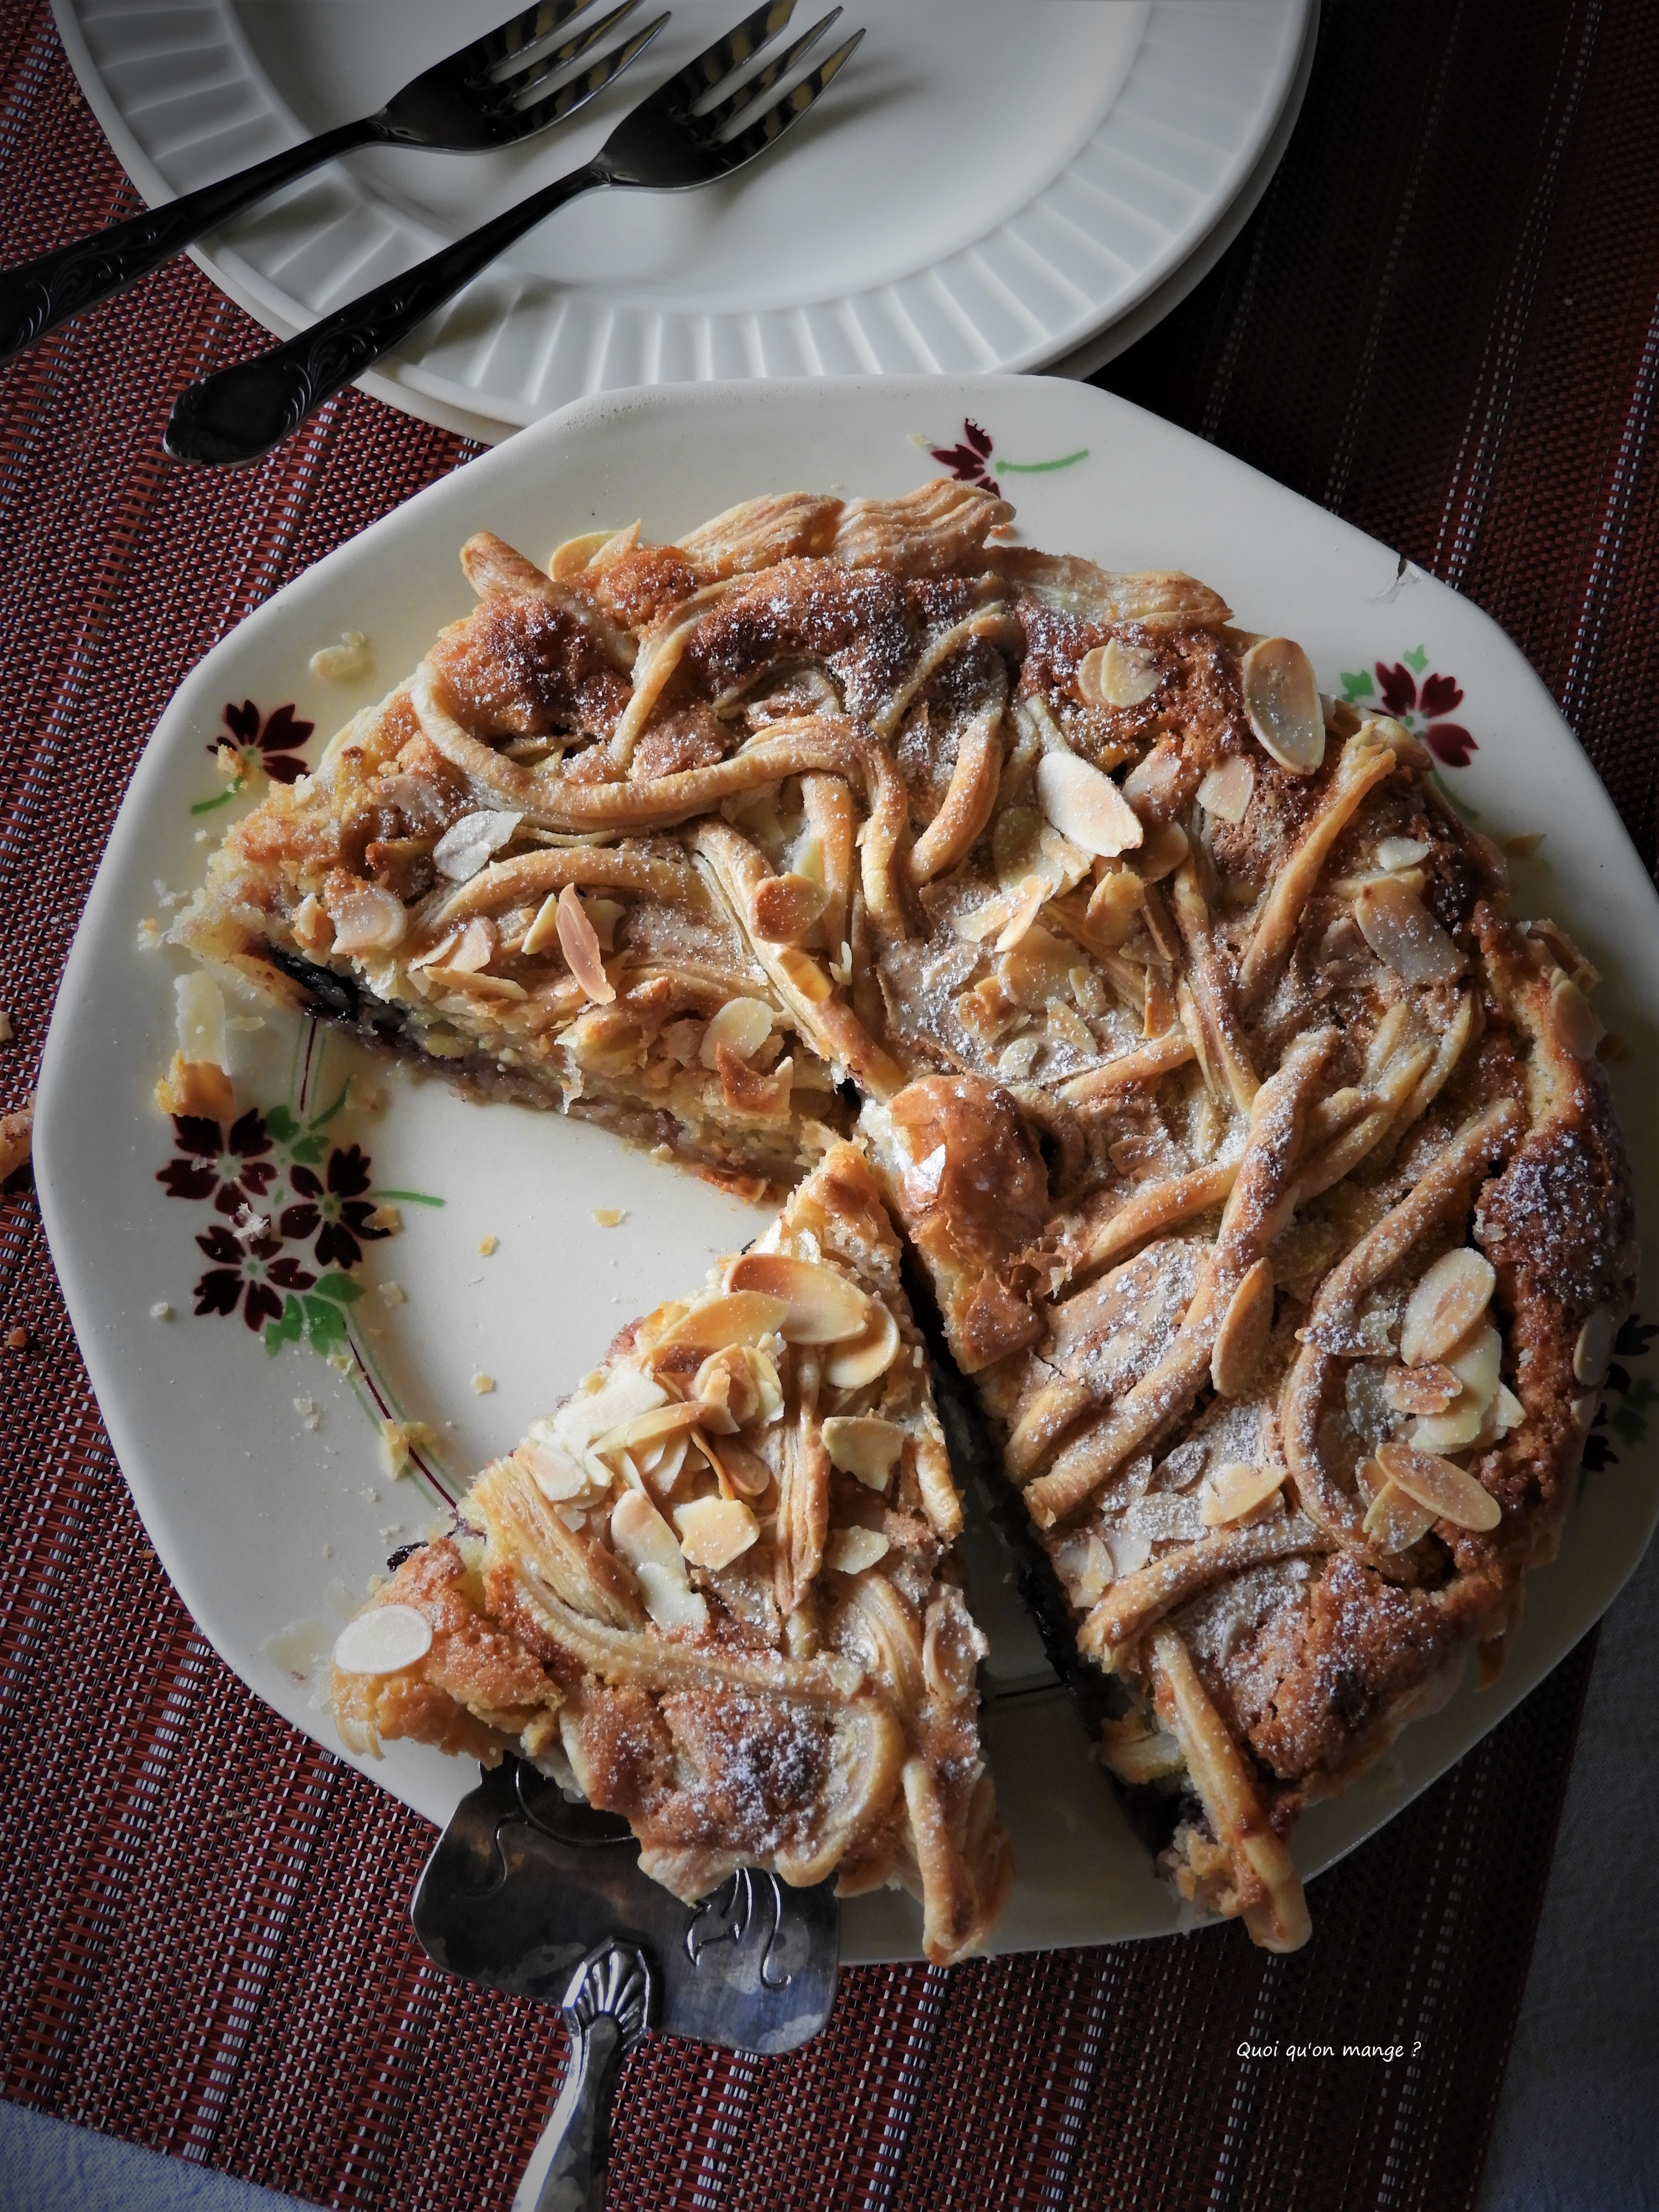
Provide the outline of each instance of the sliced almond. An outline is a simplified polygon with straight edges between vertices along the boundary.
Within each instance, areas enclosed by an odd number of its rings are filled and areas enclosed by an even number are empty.
[[[1206,1527],[1220,1527],[1243,1519],[1274,1495],[1281,1487],[1286,1471],[1283,1466],[1258,1466],[1245,1462],[1232,1462],[1222,1467],[1206,1481],[1200,1497],[1201,1516]]]
[[[1120,1528],[1110,1531],[1108,1541],[1117,1578],[1121,1579],[1137,1571],[1149,1563],[1152,1554],[1151,1539],[1138,1531]]]
[[[723,1045],[740,1060],[747,1062],[771,1033],[772,1013],[765,1003],[750,997],[738,997],[727,1000],[708,1022],[698,1052],[702,1066],[711,1069],[718,1068],[720,1048]]]
[[[629,1456],[651,1494],[660,1502],[668,1499],[686,1465],[690,1451],[690,1431],[669,1437]]]
[[[526,957],[537,957],[558,941],[558,915],[560,894],[550,892],[544,899],[520,944],[520,952]]]
[[[821,917],[830,901],[824,884],[806,875],[792,872],[763,880],[754,895],[753,918],[757,934],[769,943],[799,944]]]
[[[850,1474],[872,1490],[884,1492],[902,1453],[905,1432],[898,1425],[876,1416],[833,1416],[823,1421],[822,1437],[832,1465],[840,1471]]]
[[[521,1002],[528,997],[526,989],[511,978],[498,976],[482,970],[466,969],[435,964],[426,967],[422,972],[441,989],[459,991],[479,998]],[[425,1042],[431,1049],[429,1034]]]
[[[373,885],[349,894],[331,909],[335,930],[334,951],[343,954],[390,951],[401,944],[406,931],[408,916],[402,902],[391,891]]]
[[[489,967],[499,947],[499,939],[494,923],[488,917],[474,917],[468,921],[456,945],[450,953],[445,964],[452,970],[464,973],[482,971]]]
[[[1440,1454],[1454,1452],[1487,1440],[1488,1420],[1500,1387],[1501,1340],[1493,1324],[1484,1318],[1443,1357],[1443,1367],[1459,1383],[1458,1395],[1443,1410],[1416,1421],[1410,1440],[1418,1450]]]
[[[1246,713],[1254,735],[1273,760],[1293,774],[1314,774],[1323,763],[1326,736],[1322,708],[1312,665],[1301,645],[1283,637],[1259,640],[1245,654],[1241,667],[1241,685]]]
[[[520,1444],[512,1456],[530,1475],[541,1494],[551,1503],[590,1502],[610,1485],[599,1482],[599,1474],[580,1455],[550,1436],[528,1438]]]
[[[1211,1365],[1212,1382],[1218,1395],[1230,1399],[1243,1395],[1259,1366],[1271,1333],[1274,1303],[1274,1287],[1271,1264],[1265,1256],[1252,1267],[1237,1286],[1224,1316],[1213,1346]]]
[[[895,1318],[885,1306],[873,1302],[873,1323],[866,1333],[853,1341],[837,1345],[825,1357],[823,1370],[825,1380],[834,1388],[850,1390],[860,1389],[879,1378],[892,1364],[900,1349],[900,1334]]]
[[[1415,868],[1419,863],[1427,857],[1431,848],[1425,841],[1413,838],[1389,837],[1379,841],[1376,854],[1377,864],[1384,872],[1395,872]]]
[[[988,898],[965,912],[957,912],[951,917],[951,927],[955,934],[964,942],[978,944],[996,934],[1005,925],[1012,911],[1013,895],[1006,892]]]
[[[927,1607],[923,1642],[923,1676],[931,1694],[946,1705],[961,1705],[975,1693],[979,1662],[988,1655],[988,1643],[956,1590],[947,1586]]]
[[[1056,752],[1045,754],[1036,767],[1036,788],[1044,814],[1051,825],[1087,854],[1111,858],[1143,844],[1145,834],[1141,822],[1110,777],[1077,755]]]
[[[649,1375],[635,1366],[622,1364],[596,1382],[594,1376],[585,1379],[595,1387],[582,1387],[550,1416],[538,1418],[530,1424],[531,1440],[548,1439],[574,1453],[589,1447],[594,1439],[668,1401],[668,1392]]]
[[[701,1630],[708,1625],[706,1601],[689,1586],[685,1560],[673,1530],[642,1491],[626,1490],[611,1514],[610,1530],[613,1547],[632,1570],[648,1615],[659,1627]]]
[[[1458,1378],[1464,1390],[1475,1395],[1485,1407],[1495,1399],[1499,1384],[1502,1345],[1498,1331],[1490,1320],[1483,1320],[1443,1356],[1442,1364]]]
[[[332,1664],[343,1673],[380,1676],[397,1672],[417,1662],[431,1648],[434,1631],[425,1616],[412,1606],[392,1603],[373,1607],[347,1624],[333,1645]]]
[[[1126,868],[1115,868],[1102,877],[1091,896],[1085,915],[1091,939],[1105,951],[1115,951],[1124,944],[1136,927],[1145,896],[1145,886],[1139,875]]]
[[[1064,1046],[1085,1059],[1094,1057],[1099,1050],[1097,1040],[1076,1012],[1062,1000],[1056,999],[1050,1001],[1046,1009],[1046,1023],[1050,1042]]]
[[[311,954],[324,954],[332,946],[332,925],[325,909],[315,895],[307,893],[293,914],[291,927],[296,940]]]
[[[702,1411],[703,1425],[720,1434],[735,1434],[739,1428],[770,1424],[782,1411],[783,1395],[776,1368],[766,1353],[753,1346],[730,1346],[710,1356],[699,1370],[693,1383],[693,1395]]]
[[[1389,1480],[1382,1479],[1362,1523],[1364,1531],[1382,1553],[1391,1554],[1407,1549],[1428,1533],[1437,1516]],[[1376,1462],[1367,1463],[1376,1468]]]
[[[590,1000],[601,1004],[613,1002],[617,993],[605,975],[597,933],[582,906],[574,884],[567,884],[560,894],[556,911],[556,927],[560,943],[572,974]]]
[[[1607,1030],[1579,986],[1564,971],[1558,971],[1552,987],[1549,1005],[1549,1023],[1555,1039],[1560,1048],[1572,1057],[1585,1060],[1592,1059]]]
[[[1465,1389],[1445,1411],[1416,1419],[1410,1432],[1410,1443],[1419,1451],[1441,1455],[1468,1449],[1480,1441],[1492,1401],[1482,1400],[1477,1394]]]
[[[493,853],[510,842],[522,818],[521,813],[495,810],[484,810],[466,814],[456,821],[439,840],[431,854],[437,872],[452,882],[465,882],[481,872]]]
[[[1438,1517],[1479,1534],[1498,1528],[1502,1516],[1500,1505],[1473,1475],[1442,1456],[1420,1451],[1396,1439],[1382,1446],[1376,1458],[1392,1483]]]
[[[1591,1313],[1582,1328],[1575,1347],[1572,1369],[1577,1380],[1587,1385],[1598,1385],[1604,1381],[1613,1350],[1618,1324],[1615,1316],[1607,1308],[1599,1308]]]
[[[653,1361],[679,1368],[686,1364],[686,1354],[696,1353],[698,1367],[708,1355],[732,1345],[756,1345],[767,1336],[779,1333],[789,1306],[783,1297],[746,1287],[727,1295],[717,1296],[693,1308],[665,1332],[653,1348]],[[665,1353],[676,1356],[665,1363]]]
[[[1038,915],[1050,896],[1049,887],[1042,877],[1034,874],[1025,878],[1009,897],[1006,921],[996,940],[995,951],[1006,954],[1020,944],[1035,924]]]
[[[849,1279],[833,1267],[786,1254],[750,1252],[733,1261],[727,1276],[728,1289],[735,1293],[758,1292],[776,1302],[781,1310],[777,1328],[787,1342],[818,1345],[835,1344],[860,1339],[871,1326],[874,1303]]]
[[[1210,814],[1235,825],[1244,818],[1254,791],[1255,770],[1252,762],[1242,754],[1224,759],[1209,770],[1199,784],[1197,795],[1200,805]]]
[[[609,1458],[625,1450],[637,1460],[641,1455],[697,1424],[700,1409],[694,1404],[672,1402],[641,1413],[598,1438],[590,1448],[600,1458]]]
[[[1402,1319],[1400,1339],[1401,1357],[1407,1366],[1414,1367],[1441,1361],[1469,1334],[1488,1307],[1496,1285],[1495,1272],[1483,1254],[1465,1246],[1446,1253],[1426,1271],[1408,1299]]]
[[[701,1428],[694,1433],[694,1440],[720,1478],[723,1492],[750,1498],[760,1498],[772,1480],[772,1470],[766,1462],[734,1435],[713,1435]]]
[[[1150,651],[1114,637],[1086,654],[1076,671],[1076,687],[1085,703],[1127,708],[1141,703],[1159,688],[1164,679],[1156,656]]]
[[[1154,824],[1146,831],[1145,842],[1129,864],[1145,885],[1156,883],[1181,866],[1189,852],[1189,840],[1178,823],[1164,822]]]
[[[1457,1376],[1443,1365],[1431,1363],[1416,1367],[1392,1366],[1385,1376],[1382,1387],[1383,1401],[1395,1413],[1433,1415],[1443,1412],[1456,1400],[1462,1387]]]
[[[1494,1430],[1496,1437],[1502,1437],[1524,1425],[1527,1417],[1525,1407],[1508,1386],[1500,1383],[1494,1410]]]
[[[832,1531],[825,1542],[823,1562],[827,1570],[851,1575],[863,1572],[883,1559],[890,1548],[887,1538],[878,1531],[855,1527]]]
[[[1353,902],[1354,918],[1372,952],[1412,985],[1455,979],[1468,964],[1454,941],[1434,919],[1419,897],[1405,882],[1393,877],[1371,878],[1361,887]]]
[[[1090,1610],[1115,1578],[1116,1570],[1111,1550],[1099,1535],[1091,1533],[1071,1537],[1054,1553],[1054,1565],[1073,1606],[1081,1611]]]
[[[674,1509],[672,1516],[683,1557],[689,1565],[716,1571],[730,1564],[756,1542],[760,1527],[750,1508],[740,1499],[709,1498],[694,1500]]]

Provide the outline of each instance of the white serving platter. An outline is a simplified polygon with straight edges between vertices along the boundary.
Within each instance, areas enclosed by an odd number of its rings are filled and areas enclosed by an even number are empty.
[[[745,376],[995,372],[1056,363],[1085,374],[1158,319],[1211,265],[1255,206],[1284,148],[1312,63],[1316,0],[883,0],[845,20],[866,25],[865,46],[783,152],[725,184],[689,195],[590,195],[526,237],[362,382],[403,409],[492,441],[583,395],[625,386]],[[373,109],[411,75],[502,17],[504,0],[53,0],[70,64],[125,168],[152,205]],[[521,147],[484,157],[369,149],[314,172],[205,240],[195,257],[222,289],[284,337],[588,158],[626,108],[731,24],[741,0],[675,0],[671,25],[635,68],[572,123]]]
[[[1524,658],[1481,611],[1379,544],[1200,441],[1089,386],[1039,378],[926,379],[660,388],[580,401],[434,486],[294,581],[205,657],[161,717],[120,811],[73,948],[46,1048],[34,1167],[51,1245],[99,1401],[141,1515],[186,1605],[226,1662],[294,1725],[339,1748],[306,1675],[392,1547],[425,1532],[450,1495],[597,1361],[613,1331],[753,1235],[763,1217],[695,1178],[559,1115],[463,1101],[435,1078],[370,1065],[337,1037],[295,1021],[234,1032],[238,1091],[266,1117],[240,1159],[336,1172],[335,1209],[393,1193],[404,1228],[334,1274],[343,1374],[301,1340],[272,1349],[236,1314],[192,1312],[213,1258],[214,1192],[247,1170],[229,1154],[199,1196],[173,1196],[158,1173],[197,1187],[151,1093],[172,1050],[177,953],[145,944],[235,810],[210,754],[248,712],[278,757],[283,706],[317,726],[308,750],[414,666],[437,628],[471,604],[456,555],[469,533],[487,526],[541,559],[565,536],[641,517],[648,537],[668,539],[739,498],[791,486],[891,495],[928,477],[970,419],[989,437],[985,467],[1018,502],[1024,538],[1120,567],[1188,568],[1224,593],[1243,624],[1301,637],[1328,690],[1367,698],[1381,688],[1446,757],[1446,787],[1497,838],[1545,833],[1515,871],[1516,910],[1555,915],[1607,975],[1597,1003],[1623,1042],[1613,1086],[1633,1140],[1659,1082],[1659,942],[1654,892],[1601,784]],[[993,1639],[988,1741],[1020,1872],[997,1942],[1007,1950],[1168,1932],[1176,1917],[1111,1798],[1063,1693],[1044,1689],[1036,1639],[993,1568],[979,1578]],[[1617,1368],[1595,1455],[1556,1565],[1533,1576],[1525,1621],[1496,1689],[1463,1689],[1340,1799],[1314,1808],[1297,1833],[1296,1857],[1312,1877],[1403,1806],[1512,1708],[1599,1616],[1640,1556],[1659,1512],[1659,1450],[1645,1431],[1656,1359]],[[477,1769],[400,1744],[365,1771],[434,1821],[445,1820]],[[846,1907],[847,1957],[918,1956],[919,1920],[907,1899],[881,1895]],[[430,1425],[422,1471],[393,1482],[380,1466],[377,1421],[385,1409]],[[374,666],[345,685],[312,676],[308,658],[348,628],[367,634]],[[378,1111],[349,1101],[324,1120],[353,1068],[387,1092]],[[1655,1218],[1656,1159],[1636,1142],[1639,1207]],[[283,1246],[314,1261],[318,1228]],[[1651,1259],[1639,1305],[1659,1308]]]

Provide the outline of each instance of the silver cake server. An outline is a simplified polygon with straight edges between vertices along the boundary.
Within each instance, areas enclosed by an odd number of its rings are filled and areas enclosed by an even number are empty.
[[[601,2212],[609,2160],[608,2107],[623,2060],[650,2029],[767,2056],[784,2052],[810,2040],[830,2017],[839,1965],[840,1911],[832,1880],[811,1889],[791,1889],[769,1874],[742,1869],[699,1905],[686,1906],[640,1871],[637,1847],[623,1820],[572,1802],[532,1767],[508,1757],[458,1808],[422,1872],[411,1907],[416,1936],[435,1964],[479,1984],[562,2008],[572,2043],[565,2083],[515,2197],[514,2212]]]

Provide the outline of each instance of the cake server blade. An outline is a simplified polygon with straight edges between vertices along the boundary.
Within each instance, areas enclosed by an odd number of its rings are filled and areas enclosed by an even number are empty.
[[[637,1845],[621,1820],[568,1801],[555,1784],[510,1756],[460,1802],[422,1872],[411,1905],[415,1933],[434,1963],[483,1985],[562,2008],[572,2040],[571,2059],[562,2091],[514,2200],[514,2212],[598,2212],[605,2199],[610,2098],[623,2060],[648,2029],[768,2056],[794,2049],[823,2027],[833,2007],[839,1963],[840,1913],[832,1880],[811,1889],[792,1889],[771,1875],[744,1868],[700,1905],[686,1906],[639,1870]]]

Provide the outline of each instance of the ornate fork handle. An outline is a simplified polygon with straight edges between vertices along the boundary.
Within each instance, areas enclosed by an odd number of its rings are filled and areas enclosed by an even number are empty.
[[[124,289],[178,253],[196,239],[294,178],[346,151],[374,141],[380,134],[370,122],[346,124],[231,176],[0,275],[0,362],[9,360],[58,324]]]
[[[343,386],[358,376],[468,283],[513,241],[577,195],[611,180],[592,163],[570,173],[407,271],[358,297],[283,344],[190,386],[174,404],[164,438],[165,450],[173,458],[216,466],[246,465],[269,452]]]

